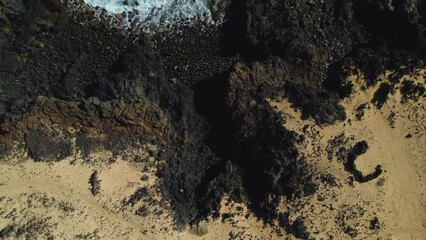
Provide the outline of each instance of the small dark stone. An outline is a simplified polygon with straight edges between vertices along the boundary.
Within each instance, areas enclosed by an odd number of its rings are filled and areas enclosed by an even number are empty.
[[[100,188],[101,188],[100,184],[101,180],[98,179],[98,172],[96,169],[91,175],[89,179],[90,189],[91,192],[94,197],[100,193]]]
[[[6,239],[15,231],[15,227],[14,225],[10,225],[4,228],[0,231],[0,238],[2,239]]]
[[[220,216],[222,217],[222,222],[223,222],[227,219],[228,219],[232,217],[232,215],[228,213],[224,213]]]
[[[330,186],[335,187],[337,186],[337,182],[335,176],[334,176],[331,174],[321,174],[320,177],[321,182]]]
[[[357,120],[361,120],[364,116],[365,112],[365,110],[368,106],[368,103],[366,103],[359,105],[356,109],[356,111],[355,116]]]
[[[325,197],[322,195],[321,195],[317,197],[317,200],[321,202],[325,200]]]
[[[135,191],[135,194],[134,192],[126,202],[125,200],[125,205],[129,205],[133,206],[138,202],[143,199],[149,197],[148,190],[146,187],[142,187]]]
[[[348,226],[345,230],[344,232],[350,236],[352,237],[356,237],[358,235],[358,231],[350,226]]]
[[[149,213],[148,209],[144,206],[142,206],[138,208],[135,212],[136,215],[144,217],[148,215]]]
[[[140,155],[136,155],[134,158],[134,162],[137,163],[141,163],[146,162],[145,159],[143,159]]]
[[[378,218],[376,217],[374,217],[370,222],[370,229],[373,230],[379,230],[381,227],[381,225]]]

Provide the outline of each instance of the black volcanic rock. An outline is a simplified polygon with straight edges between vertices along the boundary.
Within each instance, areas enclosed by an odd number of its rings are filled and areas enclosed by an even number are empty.
[[[377,165],[374,172],[369,174],[365,175],[359,170],[356,168],[355,163],[356,158],[361,155],[367,152],[369,148],[368,143],[365,141],[361,141],[357,143],[356,143],[354,147],[350,150],[347,157],[347,161],[345,164],[345,169],[354,176],[354,178],[357,182],[364,183],[372,180],[375,179],[381,175],[383,171],[381,165]]]
[[[27,149],[29,154],[36,162],[41,161],[56,161],[61,160],[71,155],[71,143],[62,137],[60,132],[59,132],[54,129],[35,129],[25,134],[25,141]]]
[[[271,224],[278,218],[283,225],[288,225],[288,216],[279,215],[277,209],[280,196],[297,197],[311,194],[317,189],[312,180],[312,170],[294,146],[301,136],[283,127],[283,120],[266,99],[286,98],[302,112],[303,118],[312,118],[319,124],[330,124],[346,119],[346,114],[340,102],[355,90],[347,78],[351,74],[364,73],[367,88],[377,84],[377,76],[388,70],[395,70],[394,80],[416,67],[423,66],[426,53],[426,4],[419,0],[383,1],[359,0],[341,0],[319,1],[291,0],[287,1],[233,0],[226,12],[227,22],[214,30],[195,25],[179,33],[169,32],[153,36],[124,34],[116,29],[109,29],[103,22],[82,24],[85,13],[75,13],[71,17],[64,4],[58,0],[2,0],[0,4],[0,154],[6,154],[19,142],[35,161],[61,160],[71,154],[70,141],[75,138],[78,152],[86,158],[93,151],[102,147],[116,154],[125,149],[148,143],[157,145],[161,151],[160,158],[165,160],[158,168],[157,175],[160,179],[164,198],[171,202],[177,226],[195,222],[212,215],[217,217],[221,198],[226,195],[237,201],[247,203],[256,216]],[[380,167],[373,173],[365,176],[354,167],[354,160],[369,147],[361,141],[348,153],[346,169],[361,183],[381,175]],[[410,82],[403,82],[402,93],[406,99],[415,99],[424,95],[424,89]],[[307,238],[308,234],[302,218],[292,224],[290,230],[297,236]],[[379,108],[391,89],[385,84],[377,94],[374,102]],[[142,189],[129,199],[130,206],[142,199],[146,194]],[[147,211],[143,206],[135,212],[143,216]],[[2,235],[8,235],[8,229],[2,229]]]

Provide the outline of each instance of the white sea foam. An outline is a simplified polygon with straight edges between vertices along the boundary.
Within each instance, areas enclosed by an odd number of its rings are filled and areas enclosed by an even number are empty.
[[[105,20],[105,15],[109,20],[110,24],[126,29],[141,30],[145,32],[149,32],[166,30],[172,27],[178,27],[182,25],[188,25],[196,21],[200,21],[210,25],[220,24],[223,19],[213,19],[211,9],[215,9],[217,4],[221,0],[82,0],[63,0],[72,8],[86,9],[90,8],[95,12],[94,16],[101,20]]]

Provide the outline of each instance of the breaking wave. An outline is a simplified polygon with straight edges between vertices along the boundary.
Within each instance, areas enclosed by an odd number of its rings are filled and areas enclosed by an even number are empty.
[[[223,4],[220,0],[82,0],[64,0],[69,7],[74,10],[84,10],[84,12],[91,11],[97,20],[106,21],[112,26],[124,29],[129,29],[153,33],[151,32],[167,30],[172,28],[186,25],[190,25],[196,22],[201,22],[210,25],[218,25],[222,22],[224,17],[222,13],[217,14]]]

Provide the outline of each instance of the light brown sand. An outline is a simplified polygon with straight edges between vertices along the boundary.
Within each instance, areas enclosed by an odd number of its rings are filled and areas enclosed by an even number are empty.
[[[140,187],[148,187],[152,198],[162,201],[161,194],[157,193],[158,185],[158,180],[155,176],[155,167],[151,166],[148,173],[143,171],[145,164],[133,164],[120,158],[113,164],[104,163],[110,158],[109,153],[101,152],[93,155],[99,163],[95,166],[80,159],[71,158],[54,164],[36,163],[28,159],[12,165],[4,162],[0,163],[0,230],[12,224],[23,226],[31,224],[40,226],[26,230],[39,239],[45,239],[50,236],[55,236],[59,239],[200,239],[198,235],[188,227],[183,230],[174,229],[172,214],[166,210],[161,214],[156,214],[154,210],[160,206],[149,206],[150,215],[146,216],[138,216],[133,213],[140,204],[133,206],[123,206],[123,200],[127,199]],[[201,239],[227,239],[230,231],[237,233],[242,229],[248,229],[244,235],[250,235],[252,231],[254,236],[266,235],[261,231],[263,225],[252,217],[251,219],[233,228],[229,222],[224,224],[219,220],[201,224],[208,229],[208,234]],[[101,193],[94,197],[90,192],[89,178],[94,170],[98,170],[101,183]],[[147,175],[149,180],[141,182],[140,177]],[[241,220],[243,215],[244,211],[240,213]],[[127,154],[129,157],[136,154]]]
[[[318,230],[324,233],[332,232],[339,236],[335,228],[340,228],[332,221],[337,218],[345,205],[352,206],[360,205],[367,211],[363,216],[355,217],[353,225],[367,224],[372,215],[376,215],[383,225],[383,229],[377,233],[377,237],[381,236],[386,238],[397,239],[426,239],[426,141],[426,102],[424,98],[417,103],[412,102],[401,104],[400,92],[396,91],[379,111],[370,103],[363,119],[358,122],[355,118],[355,108],[361,104],[369,103],[377,87],[360,92],[360,79],[353,75],[351,79],[357,89],[355,94],[342,103],[348,115],[349,120],[332,126],[320,127],[311,120],[300,121],[300,113],[291,108],[288,101],[272,102],[287,120],[285,126],[301,134],[301,129],[307,124],[311,126],[311,132],[319,131],[319,136],[309,139],[304,152],[321,173],[332,173],[341,181],[342,187],[333,191],[333,197],[328,198],[322,203],[311,200],[307,207],[315,210],[313,212],[308,209],[302,215],[306,214],[314,223]],[[365,183],[354,183],[353,187],[348,184],[346,180],[350,176],[344,169],[343,164],[333,161],[328,161],[323,152],[317,151],[317,149],[326,149],[329,140],[343,133],[354,138],[354,143],[361,140],[366,140],[371,148],[366,153],[358,157],[355,163],[359,170],[365,173],[373,172],[376,165],[382,165],[384,172],[378,179]],[[396,117],[393,129],[388,119],[391,112],[395,112]],[[373,237],[360,232],[359,239],[368,239]],[[424,83],[425,79],[424,77],[415,79],[419,82]],[[333,205],[333,210],[326,207],[329,203]],[[413,138],[406,138],[406,134],[412,134]],[[314,214],[321,214],[321,217],[315,218]],[[413,79],[413,77],[407,76],[404,78]],[[337,239],[344,239],[343,235]],[[386,81],[385,75],[382,80]]]

